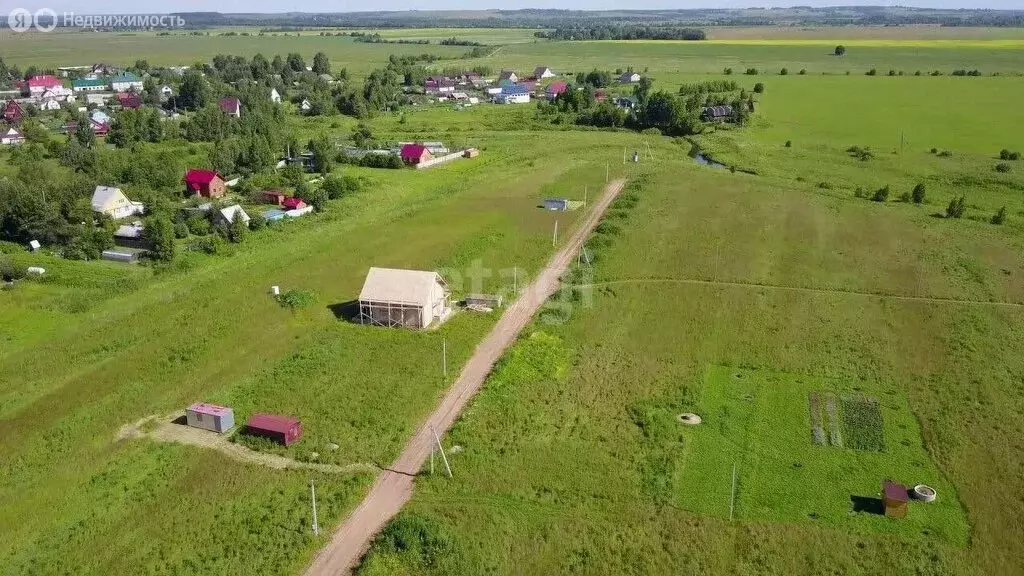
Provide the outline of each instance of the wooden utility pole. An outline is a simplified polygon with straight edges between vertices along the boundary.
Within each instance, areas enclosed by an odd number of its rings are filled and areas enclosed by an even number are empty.
[[[312,479],[310,483],[311,488],[312,508],[312,528],[315,537],[319,535],[318,521],[316,505],[316,498],[314,481]]]
[[[553,238],[552,245],[555,246],[557,245],[557,243],[558,221],[556,219],[554,226]]]
[[[436,445],[441,455],[448,477],[451,478],[452,474],[449,463],[438,435],[432,425],[430,428],[433,435],[435,439]]]
[[[732,485],[730,501],[729,514],[729,518],[731,522],[734,517],[735,492],[736,490],[736,465],[735,462],[733,466],[732,477]]]
[[[584,203],[584,207],[586,207],[588,198],[588,188],[586,184],[585,186]]]
[[[443,375],[444,379],[447,379],[447,369],[446,346],[446,337],[442,341],[442,345],[443,367]]]

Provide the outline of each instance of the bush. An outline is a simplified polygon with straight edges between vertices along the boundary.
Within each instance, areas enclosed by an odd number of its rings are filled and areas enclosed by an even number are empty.
[[[293,310],[301,308],[306,308],[312,306],[316,301],[316,296],[310,291],[292,289],[279,295],[277,299],[281,306],[290,308]]]
[[[174,234],[176,238],[181,239],[187,238],[189,234],[189,229],[185,222],[178,221],[174,225]]]
[[[203,237],[195,239],[188,244],[188,250],[195,252],[200,252],[211,255],[219,253],[223,244],[223,240],[218,235],[208,235]]]
[[[1008,163],[1003,162],[996,164],[995,169],[996,171],[1002,173],[1007,173],[1011,171],[1011,167]]]
[[[261,213],[257,212],[250,217],[249,225],[249,229],[254,231],[259,230],[265,227],[267,223],[266,219]]]
[[[363,167],[397,169],[402,168],[404,165],[400,157],[392,154],[386,154],[368,153],[358,160],[358,165]]]
[[[394,565],[409,566],[411,573],[422,573],[438,566],[443,558],[451,558],[456,552],[451,538],[435,520],[404,512],[398,514],[374,539],[358,573],[395,573]]]
[[[934,147],[930,149],[930,153],[933,154],[933,155],[938,153],[938,149]]]
[[[757,82],[754,86],[753,91],[758,94],[760,94],[764,93],[765,88],[763,83]]]
[[[780,75],[784,75],[782,76],[788,75],[788,69],[784,67],[780,70]]]
[[[846,53],[846,49],[845,46],[841,45],[837,45],[834,49],[834,55],[837,56],[842,56]]]
[[[892,69],[890,69],[888,73],[888,76],[893,77],[891,76],[896,76],[896,71]]]
[[[846,151],[848,154],[862,161],[867,161],[873,158],[873,154],[868,147],[862,147],[854,145],[854,146],[849,147]]]
[[[747,68],[745,72],[746,75],[757,75],[759,71],[755,68]]]
[[[877,75],[877,70],[873,68],[866,72],[867,77],[868,76],[873,76]]]
[[[792,142],[791,140],[787,140],[785,143],[785,147],[787,148],[791,148],[792,146]]]
[[[946,218],[961,218],[965,212],[965,198],[962,196],[958,198],[954,197],[949,203],[946,210]]]
[[[798,74],[801,75],[806,75],[807,73],[806,69],[801,69]]]
[[[1008,160],[1015,161],[1020,159],[1020,153],[1018,152],[1008,150],[1004,148],[1000,152],[999,156],[1000,160]]]
[[[855,197],[858,198],[868,198],[868,195],[866,190],[862,187],[857,187],[854,193]]]
[[[947,157],[952,157],[952,152],[948,150],[944,150],[938,153],[938,157],[949,158]]]
[[[725,75],[732,75],[733,73],[733,69],[728,67],[723,70]]]
[[[912,198],[911,193],[909,192],[903,192],[898,199],[898,201],[905,203],[910,203]]]
[[[877,202],[885,202],[888,200],[890,193],[890,189],[889,185],[887,185],[875,191],[871,198],[872,201]]]
[[[199,236],[204,236],[210,234],[211,230],[212,230],[210,222],[205,216],[193,216],[186,221],[186,226],[191,234]]]
[[[1000,225],[1004,223],[1006,216],[1006,210],[1005,206],[1000,208],[998,212],[990,219],[991,223],[995,225]]]
[[[926,191],[924,183],[917,183],[913,189],[911,197],[913,202],[917,204],[921,204],[924,200],[926,195]]]
[[[27,267],[24,265],[16,263],[8,258],[2,258],[0,261],[0,277],[4,281],[11,282],[25,278],[27,275]]]

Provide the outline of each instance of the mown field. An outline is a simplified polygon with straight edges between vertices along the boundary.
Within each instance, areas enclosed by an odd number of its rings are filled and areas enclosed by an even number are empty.
[[[444,442],[460,449],[451,458],[455,478],[422,477],[412,502],[379,538],[360,570],[366,574],[558,573],[859,574],[1021,574],[1019,532],[1024,503],[1019,467],[1024,403],[1018,386],[1024,316],[1021,191],[1024,166],[1017,160],[1007,174],[994,171],[1000,148],[1021,148],[1013,123],[972,115],[979,101],[1005,110],[1020,87],[1018,78],[806,77],[736,78],[766,84],[753,126],[695,137],[716,160],[756,174],[697,165],[686,157],[689,143],[655,141],[634,182],[635,207],[619,206],[590,244],[597,256],[590,274],[577,272],[582,291],[536,322],[505,359]],[[814,444],[810,393],[874,398],[880,402],[882,451]],[[891,520],[870,511],[883,479],[930,484],[940,492],[937,504],[911,503],[907,520]],[[953,195],[966,195],[970,207],[963,220],[940,218]],[[887,183],[894,191],[886,203],[856,197],[857,187],[872,191]],[[897,201],[919,181],[929,193],[923,206]],[[675,417],[693,410],[705,419],[697,429],[685,427]],[[732,464],[738,465],[734,520],[729,520]],[[873,157],[862,161],[845,151],[852,145],[872,147]],[[1000,227],[987,221],[1004,204],[1012,216]],[[937,47],[920,58],[942,57]],[[991,486],[1014,486],[996,495]]]

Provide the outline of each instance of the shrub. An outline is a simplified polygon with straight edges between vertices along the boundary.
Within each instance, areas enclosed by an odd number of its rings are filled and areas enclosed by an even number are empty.
[[[848,154],[862,161],[867,161],[873,158],[873,154],[868,147],[862,147],[856,145],[849,147],[846,151]]]
[[[27,267],[24,265],[16,263],[8,258],[2,258],[0,261],[0,277],[4,281],[11,282],[25,278],[27,275]]]
[[[759,71],[755,68],[747,68],[745,72],[746,75],[757,75]]]
[[[868,76],[874,76],[877,74],[877,70],[873,68],[866,72],[867,77]]]
[[[962,196],[952,198],[946,209],[946,218],[961,218],[965,212],[965,198]]]
[[[994,214],[990,221],[995,225],[1000,225],[1004,223],[1006,216],[1006,210],[1005,206],[999,209],[996,214]]]
[[[204,216],[193,216],[186,221],[186,226],[191,234],[199,236],[204,236],[210,234],[211,230],[211,225],[208,219]]]
[[[818,183],[818,188],[823,189],[830,190],[834,189],[834,185],[832,183],[825,181],[823,181]]]
[[[456,552],[451,538],[436,521],[409,513],[400,513],[375,537],[360,569],[361,574],[366,568],[366,573],[392,573],[396,565],[409,566],[412,573],[421,573],[437,567],[442,558],[450,558]]]
[[[784,67],[780,70],[780,75],[784,75],[782,76],[788,75],[788,69]]]
[[[787,140],[785,143],[785,147],[787,148],[791,148],[792,146],[792,142],[791,140]]]
[[[875,191],[871,198],[872,201],[877,202],[886,202],[890,194],[890,189],[889,185],[887,185]]]
[[[938,156],[941,157],[945,158],[952,157],[952,152],[948,150],[944,150],[940,152],[939,151]]]
[[[217,254],[222,247],[223,241],[218,235],[208,235],[203,237],[195,239],[188,244],[188,250],[195,252],[200,252],[211,255]]]
[[[921,204],[924,200],[926,195],[926,191],[924,183],[917,183],[913,189],[912,194],[912,201],[917,204]]]
[[[250,230],[259,230],[265,227],[267,223],[265,218],[262,213],[256,212],[250,217],[249,226]]]
[[[1000,160],[1010,160],[1015,161],[1020,159],[1020,153],[1015,151],[1011,151],[1005,148],[1000,151],[999,156]]]
[[[1007,173],[1011,171],[1011,166],[1007,163],[1001,162],[995,165],[995,171],[1002,173]]]
[[[855,197],[858,198],[867,198],[868,196],[867,191],[862,187],[857,187],[854,193]]]
[[[360,158],[358,162],[359,166],[374,168],[382,168],[395,169],[402,168],[404,165],[400,157],[392,154],[387,154],[369,153]]]
[[[279,295],[277,299],[281,306],[290,308],[293,310],[301,308],[306,308],[312,306],[316,301],[315,295],[310,291],[293,289]]]
[[[765,88],[763,83],[758,82],[754,85],[753,90],[756,93],[760,94],[764,93]]]
[[[933,154],[933,155],[938,153],[938,149],[934,147],[930,149],[930,153]]]
[[[189,231],[188,227],[185,222],[178,221],[174,225],[174,234],[176,238],[180,239],[184,239],[189,235]]]
[[[842,56],[846,53],[846,49],[844,45],[837,45],[834,49],[834,55],[837,56]]]
[[[733,69],[729,67],[726,67],[724,70],[724,74],[727,75],[732,75],[733,73]]]
[[[806,69],[801,69],[798,74],[801,75],[806,75],[807,72]]]
[[[922,74],[920,70],[916,70],[918,71],[915,71],[914,76],[921,76]]]
[[[900,196],[898,200],[901,202],[906,203],[910,203],[912,198],[912,197],[910,192],[905,192],[900,195]]]

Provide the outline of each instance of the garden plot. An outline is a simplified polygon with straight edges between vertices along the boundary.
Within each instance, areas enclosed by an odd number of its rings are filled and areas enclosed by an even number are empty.
[[[918,426],[903,398],[877,384],[858,382],[858,388],[846,387],[842,382],[807,376],[721,366],[708,367],[695,405],[686,407],[703,416],[702,426],[681,427],[685,445],[675,476],[675,503],[686,510],[728,519],[734,464],[738,473],[734,515],[737,520],[760,522],[818,522],[863,532],[883,531],[941,539],[966,545],[968,524],[953,488],[943,477],[923,447]],[[891,478],[911,485],[923,483],[936,487],[944,497],[933,504],[913,504],[907,519],[896,522],[881,516],[852,512],[851,496],[874,496],[882,479]]]

